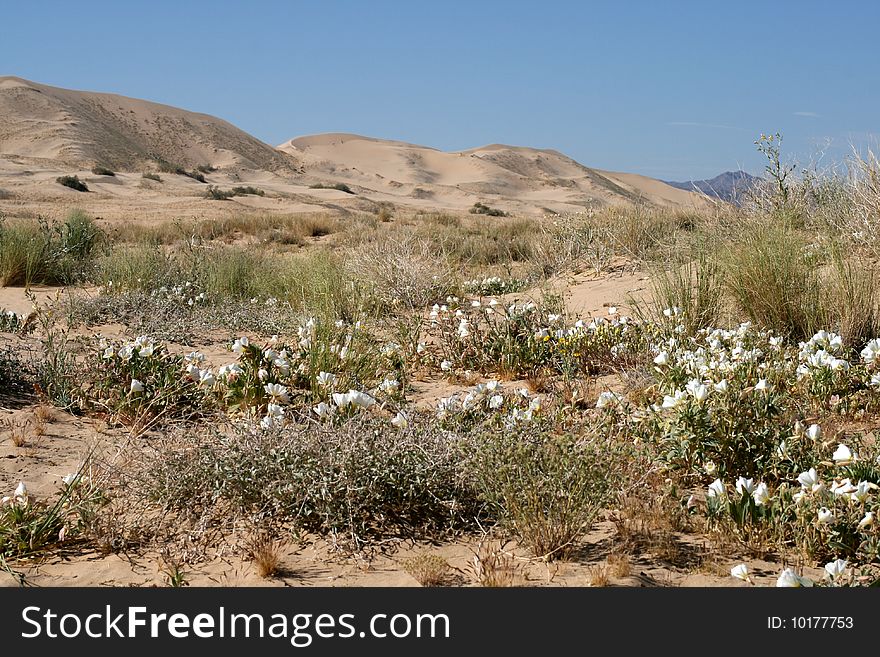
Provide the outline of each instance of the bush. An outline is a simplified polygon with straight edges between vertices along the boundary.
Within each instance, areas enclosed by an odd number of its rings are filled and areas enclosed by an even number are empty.
[[[18,223],[9,225],[0,224],[0,285],[68,284],[83,280],[89,275],[97,247],[103,237],[103,233],[95,225],[92,219],[80,211],[75,210],[70,213],[66,221],[60,224],[50,224],[43,219],[37,224]]]
[[[481,495],[489,505],[490,514],[527,544],[535,556],[549,560],[566,558],[576,550],[580,538],[590,529],[602,507],[612,494],[623,487],[620,477],[621,463],[625,461],[620,447],[595,440],[517,431],[505,431],[483,437],[472,460]]]
[[[162,181],[161,177],[157,174],[149,172],[146,172],[141,175],[143,179],[151,180],[156,182],[160,182]]]
[[[356,194],[347,184],[343,183],[335,183],[330,185],[322,183],[311,184],[310,187],[312,189],[334,189],[345,193],[352,194]]]
[[[115,172],[110,169],[100,165],[96,165],[96,166],[92,168],[92,173],[96,175],[107,176],[111,176],[115,177]]]
[[[823,295],[818,259],[809,250],[807,244],[801,235],[781,224],[765,222],[754,222],[742,226],[742,236],[727,250],[723,263],[726,273],[726,285],[741,312],[758,324],[794,338],[807,338],[827,325],[823,309],[827,305]]]
[[[250,195],[263,196],[266,194],[263,190],[250,186],[237,186],[232,188],[231,193],[234,195]]]
[[[236,194],[232,191],[226,191],[222,190],[218,187],[211,185],[209,185],[204,195],[207,198],[213,200],[227,200]]]
[[[472,214],[480,214],[499,217],[508,216],[506,212],[496,208],[492,208],[480,202],[476,202],[469,211]]]
[[[211,165],[197,165],[196,170],[202,173],[211,173],[217,171],[217,168]]]
[[[159,169],[160,172],[186,176],[203,183],[207,182],[201,170],[188,171],[180,166],[172,164],[164,160],[160,159],[157,160]]]
[[[330,424],[296,423],[279,430],[265,431],[240,428],[225,436],[217,431],[177,441],[159,452],[152,450],[142,452],[140,473],[125,487],[131,496],[152,500],[187,517],[211,515],[219,500],[236,516],[290,522],[305,530],[332,535],[355,549],[372,540],[396,536],[421,538],[472,525],[481,514],[476,493],[462,476],[462,441],[458,436],[438,430],[433,422],[414,419],[406,429],[393,428],[385,418],[357,418],[337,426]]]
[[[56,182],[62,185],[80,192],[88,192],[89,190],[86,184],[82,181],[76,175],[72,176],[67,175],[56,178]]]

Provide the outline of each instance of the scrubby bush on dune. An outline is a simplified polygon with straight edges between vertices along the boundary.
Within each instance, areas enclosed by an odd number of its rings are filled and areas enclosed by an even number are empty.
[[[89,190],[86,184],[75,175],[71,176],[67,175],[56,178],[56,182],[64,186],[80,192],[88,192]]]
[[[509,216],[505,212],[499,209],[489,207],[481,202],[477,202],[468,210],[472,214],[480,214],[498,217]]]
[[[106,176],[110,176],[112,177],[116,175],[114,171],[106,167],[100,165],[96,165],[96,166],[92,168],[92,173],[96,175]]]
[[[347,184],[343,183],[336,183],[330,184],[320,183],[316,183],[309,186],[312,189],[334,189],[349,194],[354,194],[354,192]]]

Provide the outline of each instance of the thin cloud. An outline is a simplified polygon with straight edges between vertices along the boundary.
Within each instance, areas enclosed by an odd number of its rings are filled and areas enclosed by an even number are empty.
[[[819,118],[822,116],[819,114],[814,112],[804,111],[798,111],[794,112],[795,117],[796,116],[812,118]]]
[[[675,121],[673,122],[667,122],[666,125],[673,126],[678,126],[697,127],[718,129],[737,130],[745,130],[742,128],[727,125],[686,121]]]

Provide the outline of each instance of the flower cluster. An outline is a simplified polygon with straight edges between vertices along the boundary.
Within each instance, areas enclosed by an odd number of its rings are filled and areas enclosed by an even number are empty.
[[[462,282],[464,290],[470,294],[476,294],[482,296],[493,296],[516,292],[525,287],[525,282],[518,279],[511,279],[505,280],[496,276],[492,276],[481,279],[475,279]]]
[[[0,332],[14,332],[20,330],[23,320],[13,311],[0,309]]]

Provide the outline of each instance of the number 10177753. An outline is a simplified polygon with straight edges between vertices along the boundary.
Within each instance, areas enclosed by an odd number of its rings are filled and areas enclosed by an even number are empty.
[[[767,625],[768,629],[790,629],[801,630],[816,629],[820,630],[851,629],[854,627],[853,617],[829,616],[794,616],[785,618],[776,616],[771,616],[767,618]]]

